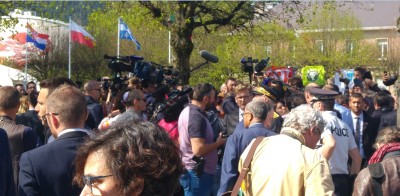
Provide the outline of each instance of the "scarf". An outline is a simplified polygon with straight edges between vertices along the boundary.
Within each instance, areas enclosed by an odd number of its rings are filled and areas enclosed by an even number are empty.
[[[396,151],[400,150],[400,142],[395,142],[393,143],[389,143],[382,146],[378,149],[375,152],[370,159],[368,163],[369,165],[374,163],[381,162],[386,154],[390,152]]]

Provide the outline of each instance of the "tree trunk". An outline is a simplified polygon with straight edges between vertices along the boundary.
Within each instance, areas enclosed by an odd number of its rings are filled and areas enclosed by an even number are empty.
[[[185,84],[189,84],[190,72],[190,57],[194,47],[194,45],[191,39],[193,31],[193,28],[190,27],[186,25],[185,26],[177,29],[171,34],[176,36],[173,36],[171,41],[172,43],[173,54],[175,55],[176,63],[175,61],[174,67],[178,69],[180,72],[181,79],[180,77],[179,83],[183,85]]]

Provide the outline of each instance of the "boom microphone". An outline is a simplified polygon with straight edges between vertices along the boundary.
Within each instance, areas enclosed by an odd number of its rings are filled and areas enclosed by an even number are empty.
[[[212,62],[213,63],[218,63],[219,59],[218,57],[210,53],[205,50],[201,50],[199,54],[201,54],[199,55],[208,61]]]

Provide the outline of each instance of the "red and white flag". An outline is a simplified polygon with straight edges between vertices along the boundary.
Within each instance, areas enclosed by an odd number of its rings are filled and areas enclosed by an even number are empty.
[[[77,42],[81,44],[86,45],[91,48],[93,48],[95,44],[95,40],[93,36],[92,36],[80,26],[73,21],[71,20],[70,24],[71,34],[71,40],[75,42]]]

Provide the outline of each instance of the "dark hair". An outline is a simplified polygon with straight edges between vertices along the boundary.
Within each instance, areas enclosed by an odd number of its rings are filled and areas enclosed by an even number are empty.
[[[287,97],[286,102],[286,106],[287,106],[289,111],[296,107],[307,103],[305,98],[304,94],[297,94],[295,95],[294,95]]]
[[[347,95],[339,95],[336,97],[336,101],[341,105],[348,105],[349,101],[349,96]]]
[[[136,122],[127,122],[113,126],[106,132],[102,132],[84,143],[78,150],[75,162],[76,173],[73,181],[83,186],[82,178],[87,158],[92,153],[101,149],[107,160],[106,165],[112,174],[116,183],[117,187],[123,195],[129,195],[136,190],[143,184],[143,188],[140,195],[172,195],[179,186],[179,177],[183,171],[183,167],[179,152],[179,150],[166,132],[160,127],[150,122],[142,121]]]
[[[29,103],[34,107],[36,107],[37,103],[38,92],[34,91],[35,92],[30,92],[32,93],[28,94],[28,103]]]
[[[55,89],[64,84],[73,86],[77,88],[79,88],[78,87],[75,82],[74,83],[71,79],[63,77],[55,77],[57,78],[52,78],[41,81],[39,85],[40,85],[40,88],[44,88],[48,89],[48,95],[50,95]]]
[[[27,83],[27,87],[29,84],[32,84],[36,86],[36,83],[32,81],[31,81]]]
[[[2,86],[4,87],[0,87],[0,109],[3,110],[13,109],[17,107],[20,102],[20,98],[21,96],[18,90],[15,88],[11,86]]]
[[[323,89],[335,91],[339,93],[340,93],[339,87],[337,85],[333,84],[329,84],[325,85],[322,89]]]
[[[389,95],[383,92],[378,92],[374,97],[374,103],[376,104],[380,107],[385,108],[391,108],[393,104],[392,102],[394,101],[392,97]]]
[[[350,94],[350,99],[353,98],[360,98],[364,99],[365,98],[361,95],[363,94],[357,93],[354,93]]]
[[[294,87],[295,87],[295,88],[300,90],[304,88],[304,86],[302,82],[302,79],[299,77],[292,77],[294,78],[290,78],[288,81],[289,86]]]
[[[141,91],[134,89],[136,90],[132,90],[128,91],[128,97],[127,97],[125,105],[128,106],[133,106],[133,101],[135,100],[142,99],[141,94],[142,94]]]
[[[331,100],[319,100],[324,106],[325,110],[329,111],[333,111],[334,109],[335,100],[333,99],[329,99]]]
[[[193,91],[193,95],[192,99],[198,101],[202,101],[202,100],[205,96],[209,96],[211,91],[215,89],[214,88],[211,84],[207,83],[203,83],[196,85],[196,86]]]
[[[225,85],[229,84],[228,83],[228,81],[232,81],[237,82],[237,80],[235,78],[231,77],[227,78],[227,80],[225,81]]]
[[[354,72],[357,71],[359,72],[362,77],[363,77],[366,72],[366,70],[364,68],[360,67],[356,67],[354,70]]]

